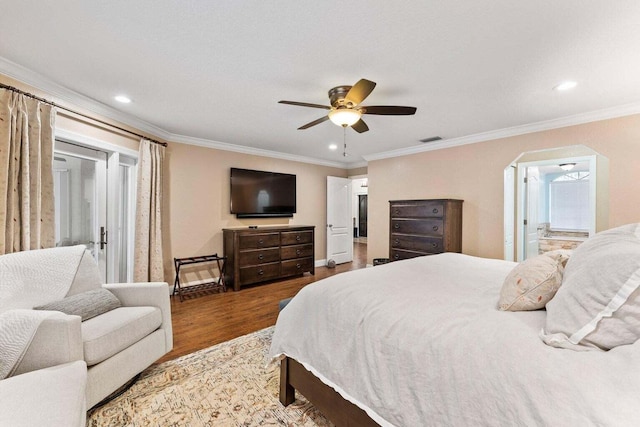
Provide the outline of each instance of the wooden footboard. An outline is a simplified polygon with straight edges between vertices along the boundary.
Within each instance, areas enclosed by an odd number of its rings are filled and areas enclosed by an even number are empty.
[[[343,398],[333,389],[325,384],[295,360],[287,357],[281,361],[280,372],[280,401],[285,407],[295,401],[295,389],[303,395],[323,414],[337,426],[365,426],[379,426],[368,416],[365,411]]]

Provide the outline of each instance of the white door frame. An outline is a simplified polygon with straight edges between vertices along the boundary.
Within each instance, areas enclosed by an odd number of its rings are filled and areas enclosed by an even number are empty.
[[[524,185],[523,198],[525,201],[522,212],[525,217],[522,221],[524,229],[522,252],[524,259],[539,255],[539,244],[538,233],[540,197],[540,174],[538,165],[523,169],[525,180]]]
[[[516,169],[515,165],[509,165],[504,172],[504,255],[504,259],[508,261],[515,261],[515,235],[514,237],[515,229],[515,181]]]

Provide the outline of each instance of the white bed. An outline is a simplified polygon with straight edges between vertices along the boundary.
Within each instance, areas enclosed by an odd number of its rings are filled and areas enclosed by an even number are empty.
[[[516,263],[446,253],[402,261],[336,275],[303,288],[281,313],[277,322],[269,355],[273,361],[287,357],[295,360],[348,401],[363,409],[373,421],[383,426],[497,425],[501,426],[532,425],[570,426],[579,425],[640,425],[640,344],[626,345],[607,351],[576,351],[549,347],[538,336],[545,323],[546,311],[512,312],[498,311],[497,305],[503,281]]]

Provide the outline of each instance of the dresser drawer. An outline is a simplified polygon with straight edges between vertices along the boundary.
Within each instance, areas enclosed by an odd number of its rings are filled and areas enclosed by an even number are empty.
[[[291,245],[307,243],[313,243],[313,233],[309,231],[288,231],[286,232],[281,232],[281,245],[285,246],[286,245]]]
[[[259,233],[261,234],[241,235],[239,237],[239,250],[248,249],[256,249],[266,247],[274,247],[279,246],[280,242],[280,233]]]
[[[285,261],[282,262],[282,275],[285,276],[300,274],[312,270],[313,264],[313,258],[309,257],[310,258],[304,258]]]
[[[410,250],[433,253],[439,253],[443,252],[443,239],[440,237],[431,237],[410,235],[392,234],[390,242],[392,249],[403,249]]]
[[[281,249],[281,259],[283,260],[313,256],[313,244],[307,244],[305,245],[295,245],[283,247]]]
[[[246,284],[255,283],[276,278],[280,276],[280,262],[276,262],[274,263],[269,263],[256,266],[244,267],[240,268],[239,271],[240,280],[243,285]]]
[[[430,219],[418,221],[416,220],[392,219],[391,222],[391,233],[417,234],[441,236],[443,235],[444,222],[440,219]]]
[[[430,255],[427,253],[416,251],[403,250],[395,249],[390,249],[390,261],[396,261],[400,260],[413,258],[421,256]]]
[[[419,218],[442,217],[444,212],[444,203],[435,201],[433,202],[427,202],[420,204],[403,204],[391,205],[390,210],[391,208],[390,214],[392,218]]]
[[[267,249],[261,249],[245,250],[240,252],[239,261],[240,267],[267,263],[272,262],[279,261],[280,257],[280,250],[277,248],[271,248]]]

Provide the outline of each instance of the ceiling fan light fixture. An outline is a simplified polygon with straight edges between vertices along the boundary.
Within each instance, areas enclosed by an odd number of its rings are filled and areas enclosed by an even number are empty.
[[[354,109],[343,108],[341,109],[337,109],[331,110],[328,114],[330,120],[335,124],[342,127],[348,127],[353,125],[359,121],[361,117],[362,113],[358,110]]]

